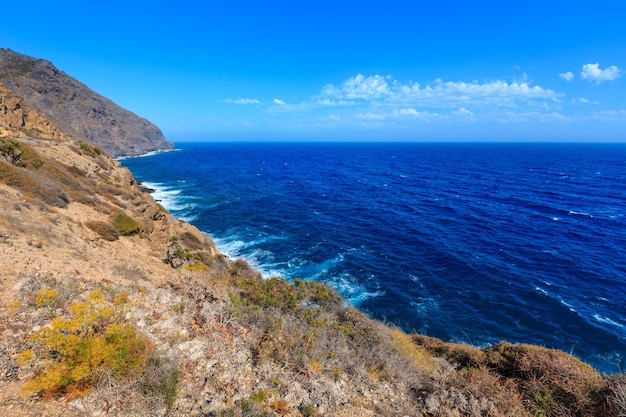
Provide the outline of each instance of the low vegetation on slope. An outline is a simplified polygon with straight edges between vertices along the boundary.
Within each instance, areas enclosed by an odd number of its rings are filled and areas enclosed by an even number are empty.
[[[4,349],[15,353],[5,358],[18,371],[13,374],[25,382],[22,393],[43,400],[62,400],[87,413],[104,410],[110,415],[283,416],[359,415],[384,416],[407,415],[438,416],[617,416],[623,414],[624,382],[622,376],[602,377],[593,368],[562,352],[528,345],[501,343],[485,350],[417,335],[409,335],[370,319],[353,308],[346,307],[334,291],[318,283],[297,280],[293,285],[280,278],[263,280],[245,265],[232,263],[216,273],[210,269],[190,271],[183,268],[163,288],[113,286],[87,281],[21,278],[19,291],[11,305],[15,323],[28,323],[31,335]]]

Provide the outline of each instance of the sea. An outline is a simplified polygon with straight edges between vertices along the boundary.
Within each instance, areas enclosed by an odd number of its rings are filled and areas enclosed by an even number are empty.
[[[626,361],[626,144],[490,143],[196,143],[177,143],[177,150],[121,160],[172,214],[191,223],[213,238],[221,252],[229,257],[246,259],[266,277],[300,278],[325,283],[336,289],[348,303],[378,319],[412,332],[483,347],[505,340],[561,349],[578,357],[607,375],[624,371]]]

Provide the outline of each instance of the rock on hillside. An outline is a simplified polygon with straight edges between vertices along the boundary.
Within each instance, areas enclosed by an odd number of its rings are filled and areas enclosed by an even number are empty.
[[[85,141],[103,148],[106,152],[115,157],[137,155],[151,151],[173,148],[173,144],[166,141],[160,129],[145,119],[141,118],[91,90],[86,86],[58,69],[49,61],[34,58],[6,49],[0,48],[0,81],[23,98],[25,102],[34,107],[47,116],[55,124],[79,141]]]

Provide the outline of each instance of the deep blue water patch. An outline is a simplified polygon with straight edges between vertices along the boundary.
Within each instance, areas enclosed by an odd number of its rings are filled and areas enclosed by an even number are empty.
[[[443,144],[183,143],[178,151],[122,160],[138,179],[156,190],[154,194],[174,215],[189,221],[214,238],[222,252],[232,257],[244,257],[268,276],[300,277],[326,283],[338,289],[346,299],[372,316],[432,336],[484,346],[503,340],[539,344],[573,353],[606,373],[623,370],[626,352],[626,145],[556,144]]]

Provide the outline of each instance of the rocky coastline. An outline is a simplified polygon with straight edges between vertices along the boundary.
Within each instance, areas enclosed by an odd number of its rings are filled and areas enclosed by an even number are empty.
[[[0,84],[0,359],[0,413],[15,416],[521,416],[620,416],[626,413],[626,378],[622,375],[605,376],[567,353],[535,346],[503,342],[484,349],[411,334],[373,320],[357,310],[345,306],[335,291],[322,285],[299,280],[291,284],[279,278],[265,280],[244,261],[225,258],[210,239],[193,226],[171,216],[104,147],[62,127],[10,87]],[[138,146],[124,148],[119,142],[113,155],[149,151]]]

